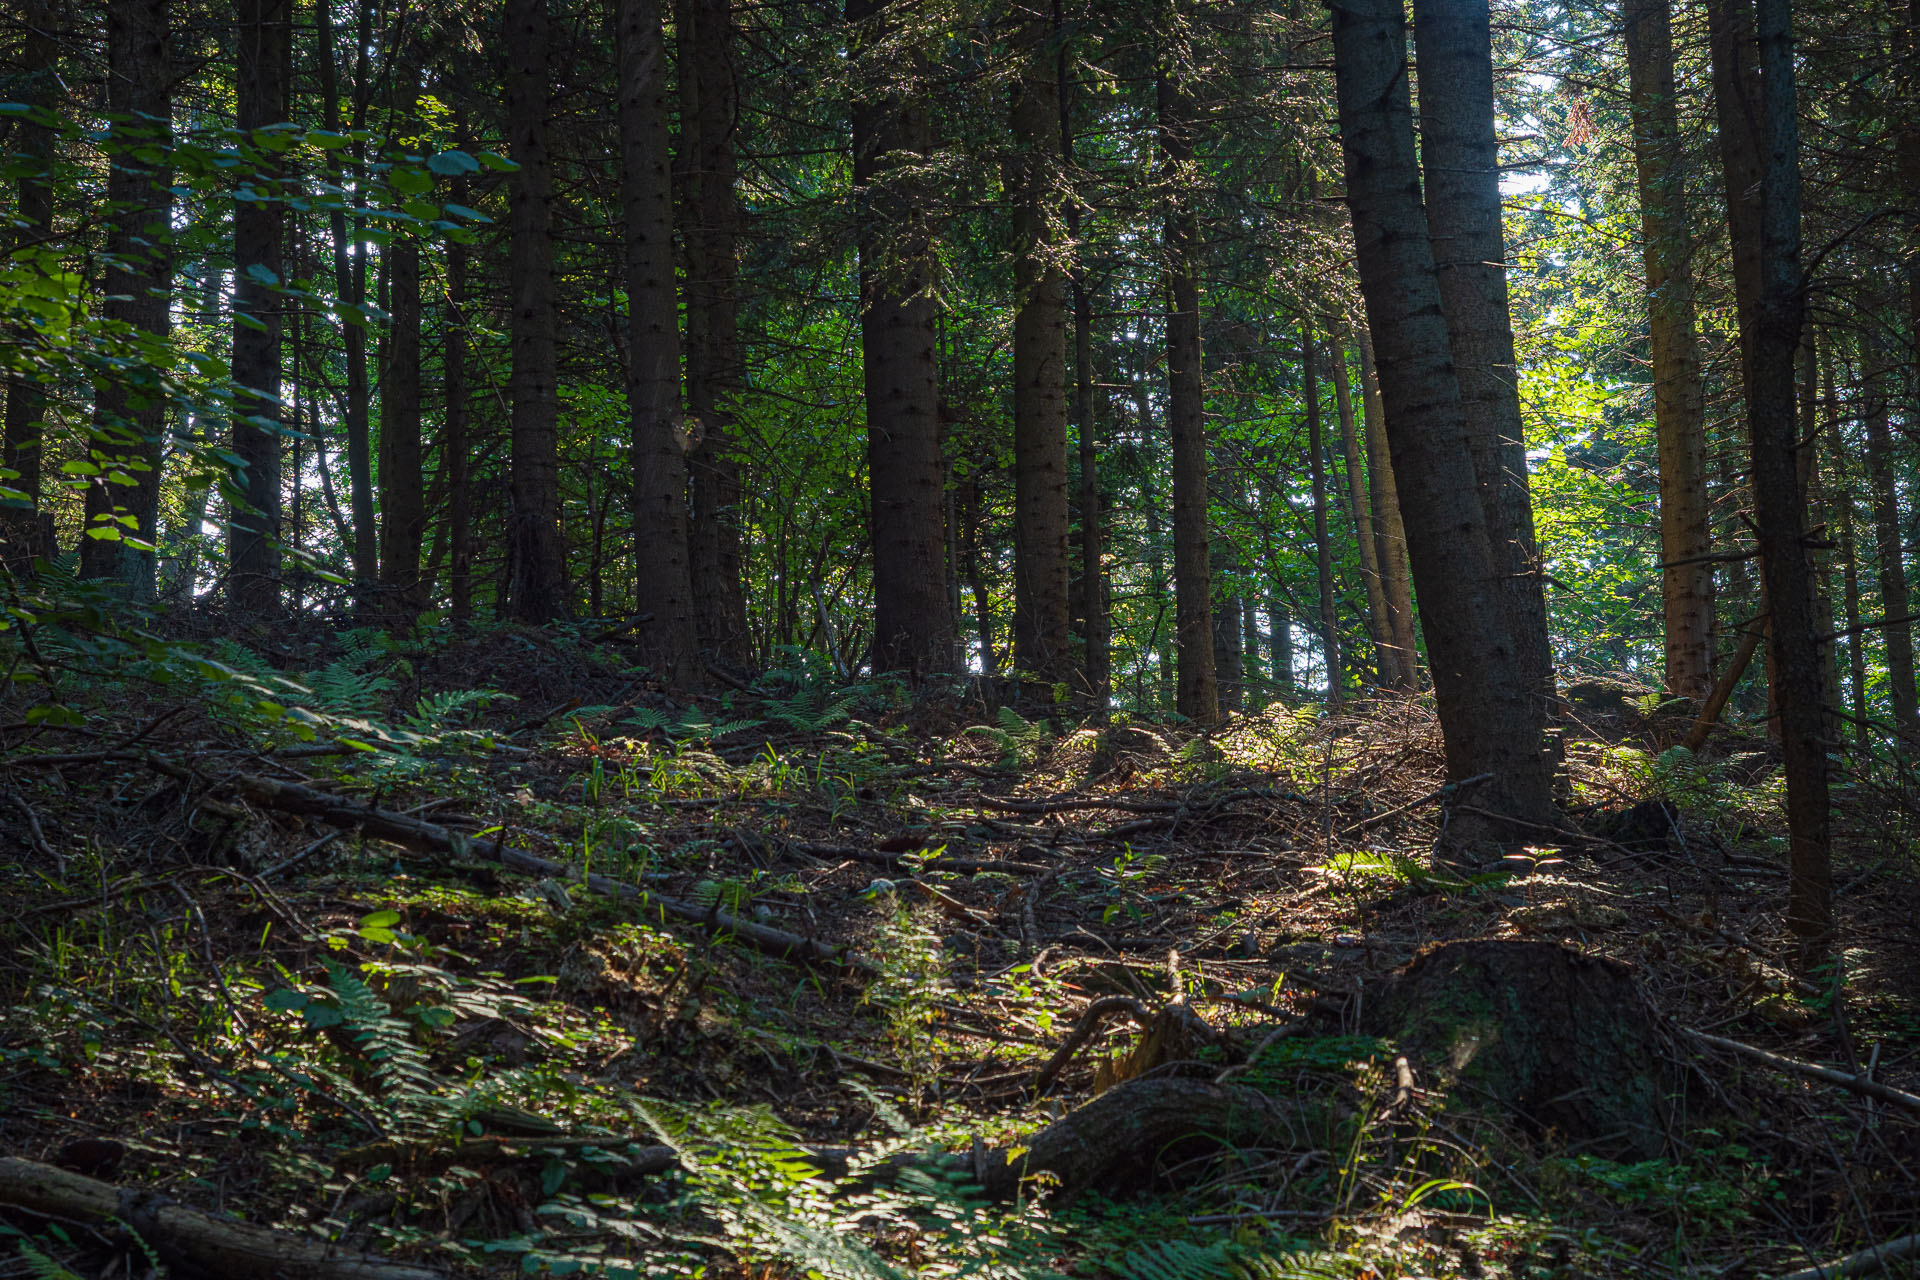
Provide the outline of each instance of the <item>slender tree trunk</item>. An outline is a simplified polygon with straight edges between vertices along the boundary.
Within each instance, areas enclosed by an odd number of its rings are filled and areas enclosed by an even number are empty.
[[[652,615],[635,630],[646,660],[672,688],[696,688],[702,680],[687,510],[686,432],[682,417],[678,308],[672,243],[673,217],[667,90],[669,79],[660,0],[618,0],[616,17],[619,70],[619,120],[626,290],[628,295],[630,451],[633,485],[632,535],[636,577],[635,612]]]
[[[1245,707],[1249,710],[1258,710],[1265,700],[1256,697],[1256,692],[1265,690],[1270,683],[1262,666],[1263,658],[1257,615],[1256,595],[1250,590],[1240,597],[1240,621],[1242,640],[1243,681],[1245,689]]]
[[[910,672],[915,682],[949,667],[956,637],[945,577],[944,468],[939,407],[936,306],[932,293],[932,245],[923,205],[926,194],[912,172],[931,146],[930,120],[924,98],[887,91],[893,68],[874,65],[872,47],[885,41],[894,16],[892,0],[849,0],[847,16],[871,86],[852,111],[854,198],[858,222],[862,325],[875,608],[874,663],[876,670]]]
[[[1743,376],[1750,387],[1749,351],[1761,286],[1762,188],[1765,167],[1761,137],[1762,88],[1755,58],[1754,0],[1706,0],[1712,83],[1717,126],[1716,137],[1721,166],[1734,279],[1736,308],[1743,350]]]
[[[1796,940],[1798,969],[1805,974],[1829,955],[1833,933],[1826,722],[1821,687],[1820,642],[1804,537],[1802,497],[1796,451],[1795,353],[1800,345],[1805,308],[1805,282],[1800,263],[1800,180],[1791,16],[1788,0],[1757,0],[1756,23],[1763,87],[1760,137],[1764,148],[1760,291],[1749,341],[1748,411],[1756,525],[1759,531],[1765,589],[1770,605],[1770,642],[1776,666],[1790,843],[1790,866],[1787,923]]]
[[[381,520],[379,555],[383,601],[379,611],[399,625],[408,625],[425,603],[420,598],[420,560],[426,525],[421,420],[421,325],[420,258],[417,244],[398,239],[387,248],[390,333],[382,398],[379,470]]]
[[[1530,823],[1552,821],[1551,776],[1525,674],[1491,587],[1494,567],[1451,350],[1419,188],[1405,62],[1405,17],[1399,0],[1335,0],[1333,26],[1340,129],[1361,281],[1379,361],[1379,378],[1432,671],[1450,778],[1493,774],[1477,798],[1487,810]]]
[[[1353,513],[1363,581],[1367,595],[1367,629],[1375,654],[1377,684],[1384,688],[1400,688],[1399,666],[1400,654],[1394,646],[1381,570],[1379,546],[1368,488],[1368,479],[1363,470],[1359,431],[1354,410],[1347,352],[1342,342],[1330,344],[1330,360],[1349,501]]]
[[[445,413],[442,444],[448,480],[449,588],[452,620],[463,627],[472,617],[472,544],[468,381],[467,376],[467,245],[451,240],[446,247],[446,292],[443,366]],[[458,176],[452,185],[455,203],[466,203],[466,181]],[[456,125],[455,138],[462,141],[460,128]]]
[[[1337,710],[1343,703],[1343,668],[1341,660],[1327,503],[1326,458],[1322,428],[1316,340],[1310,320],[1301,321],[1301,376],[1307,428],[1319,612],[1318,625],[1320,645],[1327,672],[1327,696],[1329,706]]]
[[[1426,207],[1449,340],[1493,558],[1495,597],[1513,645],[1531,719],[1542,728],[1557,698],[1541,571],[1534,527],[1505,269],[1488,0],[1415,0],[1415,18]]]
[[[1273,652],[1273,692],[1279,698],[1292,698],[1296,692],[1293,682],[1293,620],[1277,594],[1270,591],[1267,595],[1267,645]],[[1279,571],[1270,563],[1266,572],[1270,578]]]
[[[1172,459],[1174,559],[1177,648],[1179,656],[1177,710],[1199,724],[1212,724],[1220,714],[1213,648],[1212,589],[1209,549],[1207,452],[1198,274],[1199,234],[1197,212],[1190,203],[1195,141],[1191,110],[1171,68],[1163,68],[1157,82],[1159,133],[1164,158],[1163,179],[1170,205],[1165,227],[1169,404],[1168,419]]]
[[[8,378],[4,427],[0,431],[0,468],[15,475],[0,475],[0,487],[20,494],[17,498],[0,497],[0,569],[22,576],[30,572],[34,560],[42,551],[40,521],[43,433],[46,393],[39,383],[15,373]],[[15,183],[17,242],[24,246],[50,237],[52,224],[52,190],[50,170],[53,159],[53,128],[25,116],[15,119],[12,148],[19,166]],[[50,111],[58,97],[53,72],[57,54],[52,6],[47,0],[27,0],[23,10],[25,37],[14,97]]]
[[[167,0],[129,0],[108,6],[108,109],[116,117],[104,147],[110,161],[106,193],[110,211],[102,317],[164,340],[172,330],[169,303],[172,279],[170,174],[147,166],[138,153],[153,146],[164,156],[171,140],[171,67]],[[96,381],[91,460],[101,470],[88,485],[85,498],[86,530],[80,544],[79,575],[116,580],[134,600],[151,600],[155,587],[154,544],[167,406],[154,374],[136,360],[133,373],[114,373]]]
[[[1709,494],[1707,490],[1703,388],[1696,336],[1686,175],[1678,125],[1669,0],[1629,0],[1623,13],[1649,316],[1649,338],[1660,476],[1666,685],[1668,694],[1703,701],[1712,690],[1713,577]]]
[[[547,0],[510,0],[505,9],[507,121],[511,158],[519,167],[510,175],[509,250],[511,470],[509,515],[510,612],[519,621],[536,624],[557,620],[567,612],[563,552],[559,529],[556,366],[552,224],[552,176],[547,144],[550,29]]]
[[[1887,621],[1881,628],[1886,654],[1888,689],[1895,726],[1910,747],[1920,740],[1920,699],[1917,695],[1909,587],[1906,571],[1889,417],[1890,360],[1884,348],[1869,337],[1863,344],[1862,355],[1865,377],[1864,413],[1867,439],[1866,461],[1873,501],[1875,543],[1882,608]]]
[[[1092,301],[1085,261],[1077,254],[1071,275],[1074,367],[1072,418],[1077,437],[1080,472],[1080,572],[1082,615],[1083,664],[1087,701],[1096,721],[1106,721],[1111,696],[1111,623],[1103,549],[1103,516],[1093,389]],[[1069,170],[1077,164],[1071,106],[1073,87],[1067,46],[1063,43],[1059,55],[1061,153]],[[1067,201],[1066,220],[1068,238],[1078,246],[1081,239],[1081,207],[1078,200]]]
[[[366,353],[366,327],[349,321],[343,328],[346,382],[343,414],[347,437],[348,486],[353,520],[351,554],[360,593],[378,576],[376,516],[373,495],[369,381]],[[362,221],[355,217],[350,234],[347,212],[337,205],[329,210],[336,292],[345,311],[357,315],[365,301],[365,258],[357,240]],[[328,131],[342,131],[330,0],[315,0],[323,121]],[[366,53],[371,33],[372,4],[363,2],[358,35],[352,127],[362,127],[367,97]],[[345,150],[329,152],[332,181],[344,188],[348,179],[341,163]]]
[[[999,671],[994,616],[980,561],[982,519],[976,480],[970,476],[961,485],[958,503],[964,539],[962,554],[962,570],[974,603],[976,625],[980,648],[982,674],[989,679],[996,677]]]
[[[234,214],[235,308],[231,366],[235,387],[231,448],[242,464],[241,495],[248,510],[233,513],[229,543],[229,604],[238,615],[260,619],[280,613],[281,427],[281,349],[283,301],[277,287],[283,279],[284,206],[258,197],[237,200]],[[243,0],[239,8],[239,41],[236,84],[237,124],[243,132],[286,121],[288,114],[288,78],[291,34],[291,0]],[[272,175],[260,174],[253,186],[271,185]]]
[[[1799,353],[1800,390],[1797,438],[1801,443],[1797,459],[1805,501],[1807,528],[1820,534],[1817,543],[1809,547],[1815,631],[1822,638],[1831,635],[1835,623],[1831,586],[1832,533],[1830,527],[1830,499],[1822,475],[1819,454],[1824,431],[1821,417],[1822,395],[1818,334],[1810,322],[1805,325]],[[1832,642],[1823,640],[1819,647],[1824,741],[1835,746],[1844,742],[1836,648]]]
[[[1209,538],[1209,561],[1212,583],[1221,594],[1212,604],[1213,654],[1218,705],[1222,713],[1242,710],[1244,703],[1246,677],[1240,630],[1240,601],[1233,587],[1241,567],[1236,547],[1230,538]],[[1210,450],[1210,490],[1216,483],[1223,489],[1227,503],[1235,506],[1244,505],[1243,478],[1234,470],[1212,464],[1217,461]]]
[[[740,523],[741,485],[731,403],[740,386],[744,369],[738,337],[738,196],[734,130],[737,100],[732,0],[686,0],[675,7],[682,102],[683,189],[682,212],[688,255],[688,408],[701,424],[700,439],[688,459],[691,476],[690,564],[701,643],[721,660],[739,667],[752,667],[754,658],[741,577]]]
[[[1015,665],[1046,684],[1071,680],[1065,309],[1065,277],[1057,241],[1061,200],[1058,67],[1047,45],[1055,30],[1046,17],[1027,17],[1021,31],[1023,68],[1014,89],[1011,118],[1016,150],[1010,175],[1015,249],[1014,388],[1015,546]]]
[[[1861,753],[1870,752],[1872,741],[1866,696],[1867,669],[1864,631],[1860,631],[1861,613],[1859,562],[1854,527],[1854,493],[1852,481],[1851,453],[1843,431],[1838,401],[1836,396],[1832,402],[1830,429],[1832,433],[1835,475],[1836,505],[1838,512],[1843,603],[1849,662],[1849,692],[1855,740]]]
[[[1371,507],[1375,515],[1376,556],[1380,567],[1394,677],[1388,686],[1405,693],[1419,691],[1419,664],[1406,535],[1391,456],[1370,331],[1360,333],[1362,405]]]

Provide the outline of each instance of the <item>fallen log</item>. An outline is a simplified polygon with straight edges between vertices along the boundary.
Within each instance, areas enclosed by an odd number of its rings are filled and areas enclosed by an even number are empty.
[[[1920,1233],[1893,1239],[1840,1258],[1780,1276],[1776,1280],[1838,1280],[1842,1277],[1872,1275],[1887,1269],[1890,1264],[1920,1254]]]
[[[444,1272],[347,1251],[319,1240],[210,1214],[181,1204],[158,1192],[114,1185],[34,1161],[0,1157],[0,1205],[69,1222],[81,1222],[121,1241],[135,1236],[178,1272],[247,1280],[443,1280]]]
[[[482,858],[521,873],[572,880],[578,869],[508,845],[500,840],[478,840],[432,822],[292,783],[242,773],[230,782],[250,802],[283,812],[316,818],[333,826],[356,830],[417,851]],[[592,872],[584,877],[586,886],[595,893],[638,901],[665,916],[701,925],[710,931],[727,934],[768,955],[834,968],[872,971],[872,963],[840,947],[748,920],[718,908],[687,902]]]

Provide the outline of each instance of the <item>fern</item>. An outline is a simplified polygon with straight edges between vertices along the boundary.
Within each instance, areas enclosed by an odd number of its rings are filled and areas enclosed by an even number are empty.
[[[438,1095],[443,1085],[413,1041],[408,1024],[392,1015],[389,1006],[378,998],[361,978],[332,960],[326,961],[330,987],[337,1001],[342,1023],[369,1062],[389,1112],[397,1123],[416,1122],[445,1110],[445,1100]]]
[[[486,707],[498,701],[515,701],[512,696],[494,690],[482,689],[478,690],[450,690],[422,696],[411,713],[404,722],[406,728],[414,733],[429,734],[441,732],[450,727],[454,719],[467,711]]]

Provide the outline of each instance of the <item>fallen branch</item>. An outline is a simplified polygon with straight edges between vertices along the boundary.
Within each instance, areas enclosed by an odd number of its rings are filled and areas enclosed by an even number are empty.
[[[1409,802],[1345,828],[1344,834],[1358,834],[1434,801],[1462,791],[1479,783],[1491,780],[1494,774],[1484,773],[1454,782],[1449,782]]]
[[[1835,1260],[1779,1276],[1775,1280],[1837,1280],[1841,1277],[1875,1274],[1887,1268],[1888,1264],[1920,1254],[1920,1233],[1887,1241]]]
[[[494,840],[479,840],[418,818],[353,801],[306,786],[245,774],[233,778],[230,783],[251,802],[284,812],[317,818],[334,826],[353,829],[418,851],[480,857],[521,873],[571,880],[578,876],[577,869]],[[666,916],[702,925],[710,931],[729,934],[746,944],[769,955],[831,967],[870,970],[872,964],[840,947],[747,920],[714,906],[699,906],[591,872],[584,879],[592,892],[639,901]]]
[[[1141,1001],[1129,996],[1114,995],[1097,999],[1086,1008],[1070,1034],[1053,1056],[1035,1075],[1032,1090],[1036,1098],[1044,1096],[1060,1072],[1091,1037],[1108,1014],[1123,1011],[1127,1012],[1139,1027],[1147,1028],[1151,1016]]]
[[[178,1203],[158,1192],[114,1185],[37,1162],[15,1158],[0,1158],[0,1204],[68,1222],[81,1222],[120,1240],[135,1236],[181,1272],[254,1280],[441,1280],[443,1272],[338,1249],[322,1241],[214,1215]]]
[[[1686,1033],[1699,1043],[1757,1061],[1787,1073],[1822,1081],[1920,1114],[1920,1096],[1859,1076],[1780,1055],[1773,1052],[1688,1028]]]
[[[1764,625],[1758,619],[1748,629],[1681,744],[1690,751],[1697,752],[1704,744],[1759,646],[1764,634]]]

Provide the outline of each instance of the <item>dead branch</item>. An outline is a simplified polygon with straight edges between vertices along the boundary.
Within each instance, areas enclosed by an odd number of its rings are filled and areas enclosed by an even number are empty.
[[[1837,1280],[1841,1277],[1875,1274],[1887,1268],[1888,1264],[1920,1254],[1920,1233],[1887,1241],[1837,1259],[1780,1276],[1775,1280]]]
[[[1834,1085],[1920,1114],[1920,1095],[1912,1094],[1875,1081],[1822,1066],[1787,1057],[1763,1049],[1687,1028],[1686,1034],[1701,1044],[1746,1057],[1785,1072]]]
[[[1053,1056],[1035,1075],[1032,1088],[1035,1098],[1044,1096],[1058,1075],[1096,1031],[1104,1018],[1111,1013],[1125,1011],[1143,1029],[1148,1026],[1151,1016],[1140,1001],[1128,996],[1113,995],[1094,1000],[1084,1011],[1070,1034]]]
[[[1447,783],[1409,802],[1345,828],[1343,834],[1351,835],[1360,833],[1434,801],[1465,790],[1470,787],[1492,779],[1492,773],[1485,773],[1454,782]]]
[[[442,1280],[443,1272],[346,1251],[320,1241],[214,1215],[182,1205],[157,1192],[114,1185],[34,1161],[0,1157],[0,1204],[40,1215],[84,1223],[123,1239],[135,1234],[179,1271],[252,1280]]]

